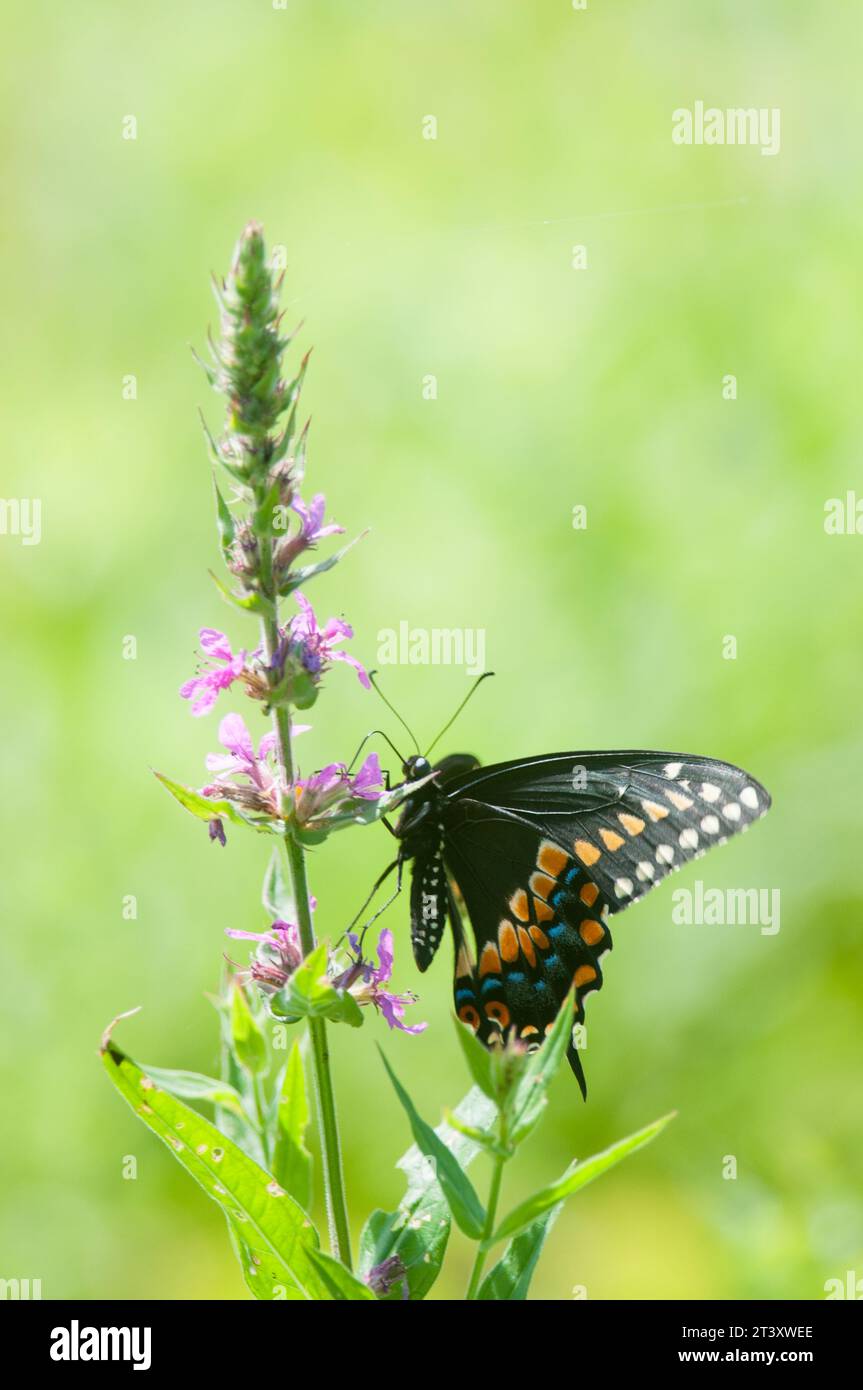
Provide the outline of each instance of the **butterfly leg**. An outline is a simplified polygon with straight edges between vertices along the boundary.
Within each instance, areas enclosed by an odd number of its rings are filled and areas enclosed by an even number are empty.
[[[399,886],[396,892],[400,891],[402,867],[398,859],[391,862],[376,880],[358,912],[343,932],[336,943],[337,946],[354,927],[366,910],[380,887],[394,870],[398,867],[399,873]]]
[[[378,880],[377,888],[394,866],[397,866],[397,881],[395,890],[386,901],[361,928],[359,936],[359,942],[361,952],[366,933],[371,926],[396,899],[402,891],[403,860],[399,858],[386,872],[382,878]],[[372,898],[368,898],[365,907]]]
[[[396,891],[391,894],[384,904],[360,928],[360,949],[362,948],[365,935],[373,922],[377,922],[378,917],[396,900],[402,890],[402,875],[404,867],[403,859],[393,859],[392,863],[375,880],[370,893],[352,921],[348,923],[336,944],[344,940],[349,931],[353,931],[378,889],[391,875],[393,869],[397,869],[396,880]]]

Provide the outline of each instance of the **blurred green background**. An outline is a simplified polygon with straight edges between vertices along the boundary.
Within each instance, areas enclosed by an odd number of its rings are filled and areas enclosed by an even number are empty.
[[[224,852],[156,786],[150,766],[197,784],[218,719],[193,720],[175,692],[194,667],[197,627],[223,625],[240,645],[252,632],[218,597],[205,572],[218,558],[198,406],[217,429],[221,412],[189,354],[215,316],[208,283],[251,216],[287,251],[286,310],[315,350],[304,398],[313,420],[308,482],[350,532],[373,528],[345,564],[316,583],[315,604],[355,623],[355,653],[375,664],[379,630],[398,625],[483,628],[495,672],[447,742],[489,761],[567,748],[656,747],[710,753],[746,765],[775,795],[769,819],[671,884],[780,888],[782,929],[674,926],[669,885],[618,919],[604,990],[588,1004],[590,1102],[562,1075],[546,1120],[509,1174],[509,1200],[673,1107],[680,1117],[653,1146],[574,1199],[552,1233],[533,1296],[562,1300],[580,1283],[592,1298],[823,1298],[824,1280],[863,1270],[861,1143],[860,646],[862,537],[824,534],[824,502],[860,488],[858,311],[861,89],[840,76],[857,21],[850,9],[783,0],[710,6],[534,0],[533,5],[314,1],[54,5],[19,7],[6,42],[3,258],[6,367],[3,496],[42,498],[42,544],[2,536],[4,965],[0,979],[4,1113],[0,1276],[41,1278],[45,1298],[244,1298],[221,1216],[113,1093],[95,1057],[100,1030],[117,1011],[143,1005],[118,1038],[140,1061],[208,1070],[216,1066],[216,1019],[204,996],[217,982],[226,926],[262,927],[257,900],[266,847],[233,834]],[[424,1037],[388,1036],[380,1019],[332,1036],[352,1212],[397,1202],[406,1126],[373,1047],[378,1038],[429,1119],[468,1088],[450,1017],[449,947],[424,978],[412,968],[404,903],[392,911],[399,986],[419,990]],[[320,931],[338,932],[392,852],[384,829],[335,836],[311,861]],[[781,152],[673,145],[670,112],[696,102],[781,109]],[[348,756],[385,711],[337,667],[300,748],[305,770]],[[404,666],[387,670],[385,690],[427,740],[468,688],[463,670]],[[437,1298],[463,1294],[470,1252],[456,1235]],[[125,1154],[138,1156],[138,1181],[122,1180]],[[123,920],[125,894],[138,896],[138,920]],[[737,1156],[738,1180],[722,1180],[724,1156]],[[587,506],[587,530],[572,529],[575,505]],[[738,399],[722,398],[727,373],[738,377]],[[722,659],[724,636],[737,637],[737,659]],[[137,660],[123,660],[124,636],[137,638]]]

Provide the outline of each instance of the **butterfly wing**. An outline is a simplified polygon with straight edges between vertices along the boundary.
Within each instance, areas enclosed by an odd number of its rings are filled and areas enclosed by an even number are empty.
[[[444,854],[447,869],[461,893],[476,936],[476,960],[459,951],[455,982],[456,1010],[488,1046],[510,1029],[530,1046],[542,1041],[570,987],[574,985],[578,1022],[583,1022],[585,996],[602,985],[601,956],[612,946],[607,917],[631,904],[672,871],[751,824],[768,810],[770,799],[764,788],[743,770],[717,760],[690,755],[635,751],[612,753],[570,753],[462,771],[445,779]],[[575,1047],[570,1047],[569,1060],[584,1091],[583,1075]]]
[[[463,939],[457,951],[454,988],[456,1011],[488,1047],[512,1030],[529,1046],[542,1042],[571,986],[575,984],[577,1021],[584,1022],[584,996],[602,984],[600,958],[611,946],[611,937],[603,915],[604,903],[597,887],[584,878],[562,883],[552,906],[551,873],[563,873],[568,858],[558,844],[519,821],[500,816],[481,802],[464,800],[453,810],[453,830],[445,835],[444,857],[447,871],[455,883],[472,924],[476,945],[475,958]],[[544,870],[550,881],[547,896],[531,891],[529,884]],[[577,1052],[571,1043],[568,1056],[584,1093],[586,1087]]]

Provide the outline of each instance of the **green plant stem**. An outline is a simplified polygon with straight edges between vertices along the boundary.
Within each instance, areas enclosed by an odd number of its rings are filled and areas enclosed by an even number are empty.
[[[308,1025],[311,1039],[313,1072],[320,1140],[325,1179],[325,1198],[332,1254],[351,1269],[352,1265],[349,1229],[335,1097],[330,1066],[326,1021],[321,1018],[309,1018]],[[309,904],[303,847],[288,833],[285,837],[285,845],[297,904],[299,933],[304,954],[308,955],[316,946]]]
[[[308,1023],[311,1040],[312,1066],[319,1136],[324,1174],[324,1187],[331,1253],[351,1270],[352,1264],[347,1208],[335,1098],[329,1059],[326,1024],[323,1019],[309,1018]],[[309,892],[303,848],[288,829],[284,842],[297,911],[297,924],[304,956],[309,955],[316,945],[309,901]],[[279,758],[287,785],[293,781],[290,710],[280,704],[273,711]],[[278,600],[274,597],[272,613],[262,617],[262,637],[267,660],[271,662],[278,643]],[[271,554],[270,543],[262,541],[262,588],[272,593]]]
[[[486,1219],[483,1232],[477,1251],[465,1300],[476,1300],[485,1263],[494,1229],[504,1167],[507,1160],[506,1155],[501,1153],[494,1156],[494,1163],[486,1211]]]

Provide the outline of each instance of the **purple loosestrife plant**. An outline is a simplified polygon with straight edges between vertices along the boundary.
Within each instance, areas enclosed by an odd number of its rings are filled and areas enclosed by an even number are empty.
[[[544,1239],[566,1196],[659,1132],[662,1120],[566,1173],[499,1221],[496,1215],[504,1166],[538,1122],[573,1028],[571,998],[543,1046],[532,1054],[511,1044],[490,1053],[458,1022],[456,1026],[474,1088],[436,1130],[425,1122],[383,1058],[416,1142],[400,1162],[409,1185],[397,1212],[374,1211],[364,1224],[355,1274],[327,1032],[334,1025],[359,1026],[378,1013],[389,1027],[417,1036],[428,1026],[411,1018],[415,995],[394,989],[394,935],[384,928],[370,958],[361,933],[339,930],[318,941],[304,851],[340,829],[373,823],[401,802],[406,788],[388,789],[373,751],[355,772],[339,760],[300,776],[293,741],[309,727],[294,716],[317,705],[325,674],[337,663],[349,664],[365,690],[370,680],[361,662],[344,647],[354,632],[341,617],[320,624],[306,590],[316,577],[339,562],[350,547],[321,556],[317,547],[344,530],[327,519],[323,492],[303,501],[308,426],[298,427],[298,406],[308,355],[291,381],[282,374],[290,337],[282,334],[277,281],[268,263],[261,228],[251,223],[240,238],[227,279],[215,285],[221,331],[204,371],[227,407],[221,436],[206,434],[212,462],[218,531],[228,579],[213,578],[223,598],[257,627],[256,638],[236,650],[221,629],[200,629],[201,668],[179,688],[195,717],[207,717],[219,704],[221,752],[208,755],[205,785],[193,787],[156,774],[180,805],[206,824],[210,839],[228,849],[232,834],[252,830],[273,842],[262,893],[268,926],[258,930],[230,926],[226,935],[249,950],[248,962],[230,961],[217,1005],[223,1045],[220,1077],[136,1065],[113,1041],[111,1024],[101,1041],[104,1064],[116,1088],[223,1211],[246,1284],[256,1299],[422,1300],[440,1271],[453,1220],[477,1247],[467,1298],[523,1299]],[[313,1217],[312,1161],[307,1146],[306,1064],[312,1075],[329,1247],[325,1254]],[[481,1151],[492,1161],[489,1198],[483,1205],[465,1170]],[[497,1264],[482,1278],[487,1254],[502,1239],[508,1242]],[[187,1102],[212,1105],[212,1121]],[[240,696],[246,717],[227,706]]]

